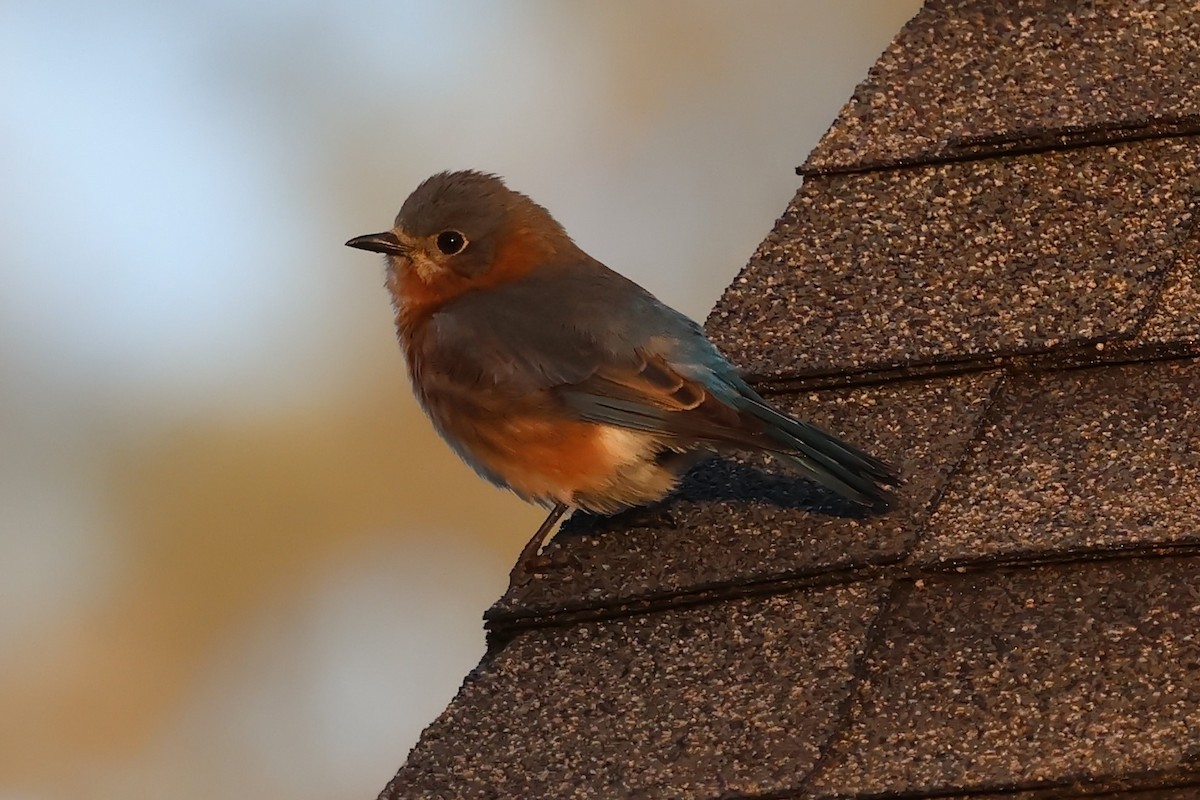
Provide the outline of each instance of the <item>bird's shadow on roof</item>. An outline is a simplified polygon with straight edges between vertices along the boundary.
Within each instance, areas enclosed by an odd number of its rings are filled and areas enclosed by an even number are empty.
[[[868,508],[843,498],[833,492],[794,473],[767,471],[755,465],[724,458],[713,458],[693,468],[685,477],[675,492],[659,502],[610,515],[575,512],[562,530],[563,535],[589,535],[611,530],[635,528],[678,528],[689,524],[688,518],[700,511],[710,525],[714,505],[724,505],[728,514],[736,514],[738,507],[765,506],[794,511],[804,511],[816,516],[859,519],[865,519],[879,515],[884,510]]]

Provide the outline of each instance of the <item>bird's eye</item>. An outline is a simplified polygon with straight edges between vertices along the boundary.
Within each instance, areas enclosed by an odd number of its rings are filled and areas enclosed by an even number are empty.
[[[462,251],[465,247],[467,243],[466,237],[460,232],[453,230],[447,230],[439,234],[436,241],[438,249],[445,255],[453,255]]]

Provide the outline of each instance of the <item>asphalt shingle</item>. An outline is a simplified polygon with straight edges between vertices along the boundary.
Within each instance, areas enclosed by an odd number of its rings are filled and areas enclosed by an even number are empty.
[[[776,378],[845,373],[1077,348],[1132,336],[1157,299],[1165,275],[1176,262],[1192,221],[1192,203],[1200,191],[1200,139],[1171,139],[910,169],[807,179],[781,219],[709,317],[708,330],[721,350],[754,378]]]
[[[856,91],[802,168],[807,172],[833,171],[961,158],[1094,141],[1200,131],[1200,83],[1196,79],[1196,53],[1200,51],[1200,20],[1187,2],[1016,0],[1002,3],[971,0],[928,0],[921,13],[908,23]]]
[[[733,601],[558,628],[525,631],[469,676],[451,706],[423,735],[383,797],[462,798],[709,798],[786,790],[798,785],[815,764],[851,692],[853,672],[882,599],[882,586],[860,583],[839,588],[806,590],[762,599]]]
[[[1200,231],[1193,230],[1191,236],[1181,249],[1179,259],[1166,278],[1162,292],[1152,313],[1140,331],[1133,345],[1152,344],[1156,345],[1193,344],[1200,342]]]
[[[1032,787],[1038,784],[1068,785],[1133,774],[1200,775],[1200,568],[1200,558],[1151,558],[939,577],[916,584],[898,602],[868,659],[850,727],[811,786],[818,797]]]
[[[1029,374],[1010,378],[991,410],[971,456],[950,484],[916,553],[921,560],[967,562],[979,559],[1037,559],[1125,548],[1148,549],[1181,544],[1200,545],[1200,361],[1192,359]]]

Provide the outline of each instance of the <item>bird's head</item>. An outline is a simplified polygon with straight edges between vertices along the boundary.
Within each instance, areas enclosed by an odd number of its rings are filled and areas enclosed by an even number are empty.
[[[414,303],[444,302],[472,288],[483,288],[518,278],[538,268],[554,265],[578,250],[560,224],[541,205],[507,187],[497,176],[474,171],[441,172],[423,181],[405,201],[390,230],[349,239],[347,246],[388,255],[389,285],[399,307]]]

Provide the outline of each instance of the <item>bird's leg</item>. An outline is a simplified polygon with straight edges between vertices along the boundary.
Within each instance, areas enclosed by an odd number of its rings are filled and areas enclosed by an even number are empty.
[[[530,571],[535,564],[544,541],[560,519],[569,508],[565,503],[557,503],[537,530],[525,545],[510,575],[510,583],[515,583],[518,573]]]

